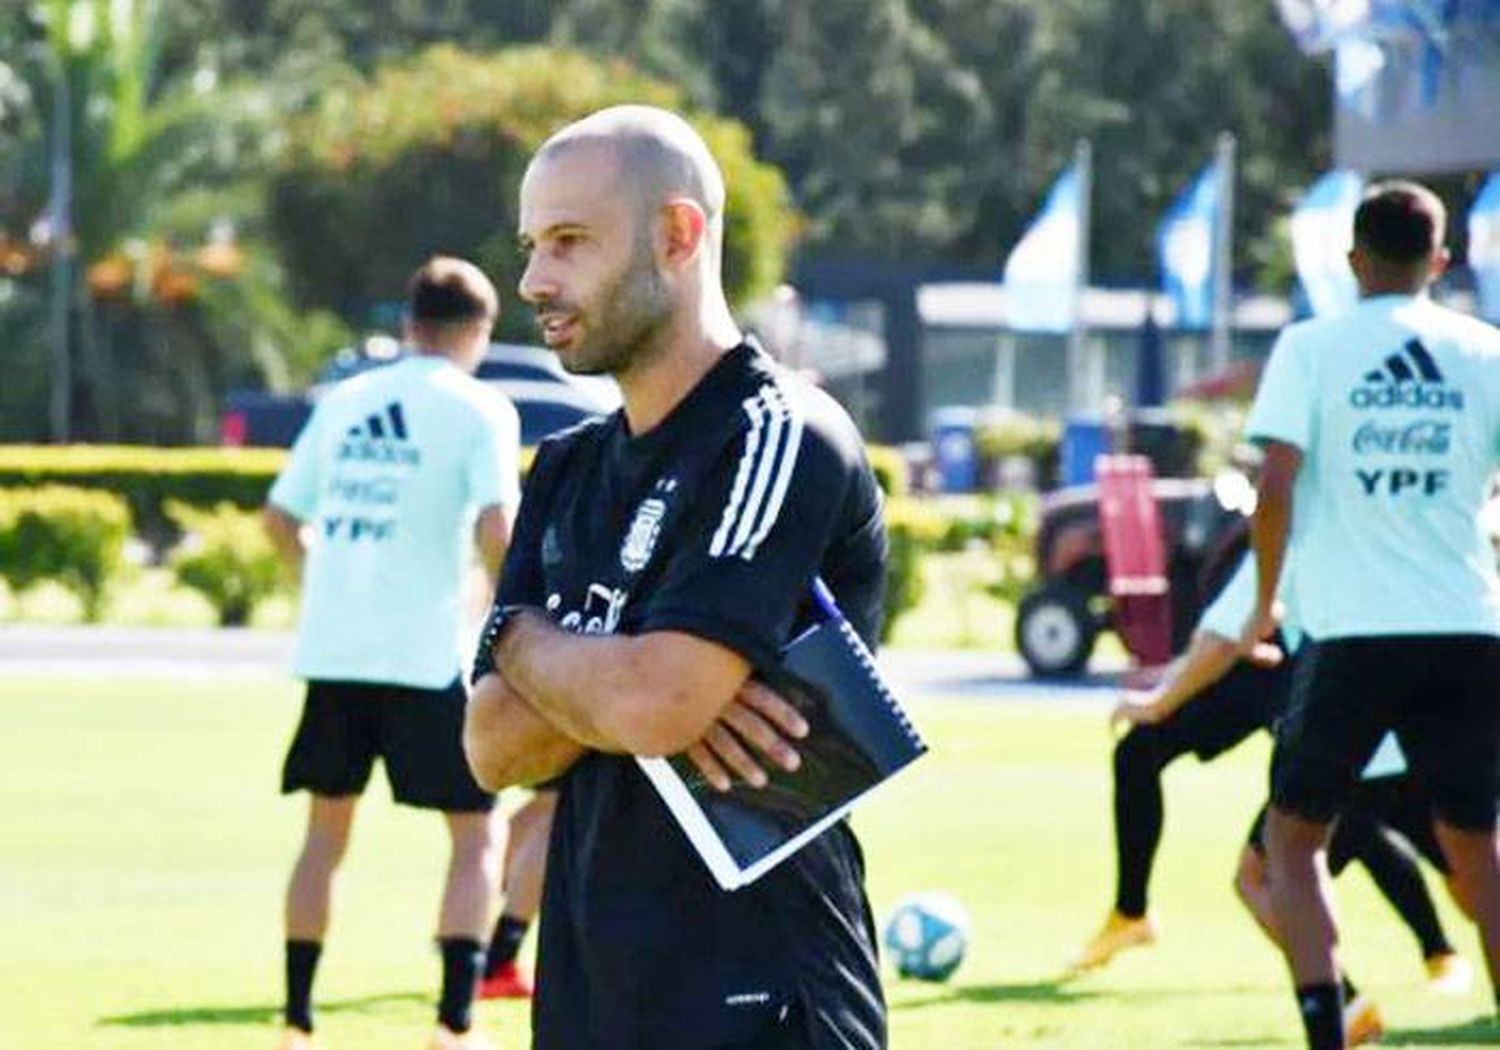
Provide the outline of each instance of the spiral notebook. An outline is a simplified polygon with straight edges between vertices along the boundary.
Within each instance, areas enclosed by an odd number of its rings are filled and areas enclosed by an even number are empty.
[[[795,744],[803,761],[795,772],[767,768],[769,784],[759,789],[738,782],[727,794],[712,788],[686,756],[636,759],[717,882],[726,890],[735,890],[758,879],[847,814],[858,801],[928,749],[879,674],[868,649],[842,615],[825,585],[815,580],[813,590],[824,619],[784,647],[781,666],[761,676],[778,693],[797,706],[809,723],[809,734]]]

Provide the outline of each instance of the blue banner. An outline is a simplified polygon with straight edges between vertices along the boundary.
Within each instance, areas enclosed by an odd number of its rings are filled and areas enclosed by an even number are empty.
[[[1173,305],[1174,328],[1206,330],[1213,323],[1215,250],[1222,189],[1222,180],[1219,164],[1209,164],[1176,199],[1157,228],[1156,247],[1163,290]]]
[[[1353,218],[1363,195],[1363,179],[1355,172],[1335,171],[1322,176],[1307,192],[1296,207],[1291,220],[1291,238],[1296,271],[1312,312],[1316,316],[1340,313],[1352,307],[1359,299],[1356,280],[1348,265],[1347,256],[1353,241]]]
[[[1490,174],[1468,214],[1468,263],[1474,274],[1478,314],[1488,320],[1500,323],[1500,172]]]
[[[1007,319],[1012,330],[1038,332],[1069,332],[1074,327],[1082,260],[1079,256],[1080,224],[1083,215],[1082,184],[1076,166],[1061,175],[1050,190],[1042,209],[1010,254],[1004,268]]]

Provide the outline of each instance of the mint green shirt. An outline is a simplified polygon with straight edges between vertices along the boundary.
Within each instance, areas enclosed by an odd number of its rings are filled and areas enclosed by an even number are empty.
[[[1241,559],[1229,581],[1200,617],[1197,629],[1231,641],[1238,641],[1254,608],[1257,591],[1257,569],[1253,554],[1246,554]],[[1284,571],[1277,592],[1283,607],[1281,633],[1290,656],[1300,647],[1303,637],[1291,584],[1291,572]]]
[[[1250,439],[1291,443],[1304,453],[1295,491],[1290,544],[1295,556],[1292,570],[1303,627],[1316,639],[1382,635],[1461,634],[1500,635],[1500,587],[1494,550],[1479,517],[1500,458],[1500,330],[1420,297],[1383,296],[1365,299],[1345,315],[1293,324],[1282,332],[1269,359],[1246,427]]]
[[[519,420],[514,406],[501,394],[441,357],[424,355],[407,358],[340,383],[318,403],[269,495],[270,502],[313,527],[304,572],[293,670],[303,678],[363,681],[431,688],[445,687],[460,673],[463,581],[473,547],[473,528],[479,510],[493,504],[513,508],[519,503]]]

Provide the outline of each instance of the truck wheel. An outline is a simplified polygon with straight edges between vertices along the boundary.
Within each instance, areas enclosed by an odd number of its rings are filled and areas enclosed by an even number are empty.
[[[1072,677],[1082,672],[1091,654],[1099,629],[1083,592],[1064,581],[1047,582],[1023,598],[1017,612],[1015,632],[1017,648],[1033,674],[1039,677]]]

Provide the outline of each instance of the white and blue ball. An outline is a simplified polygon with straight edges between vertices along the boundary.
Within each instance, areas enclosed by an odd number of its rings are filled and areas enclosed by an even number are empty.
[[[900,975],[926,981],[939,982],[947,980],[957,969],[965,955],[969,932],[969,918],[962,904],[950,895],[929,892],[909,895],[897,902],[884,927],[884,944]]]

